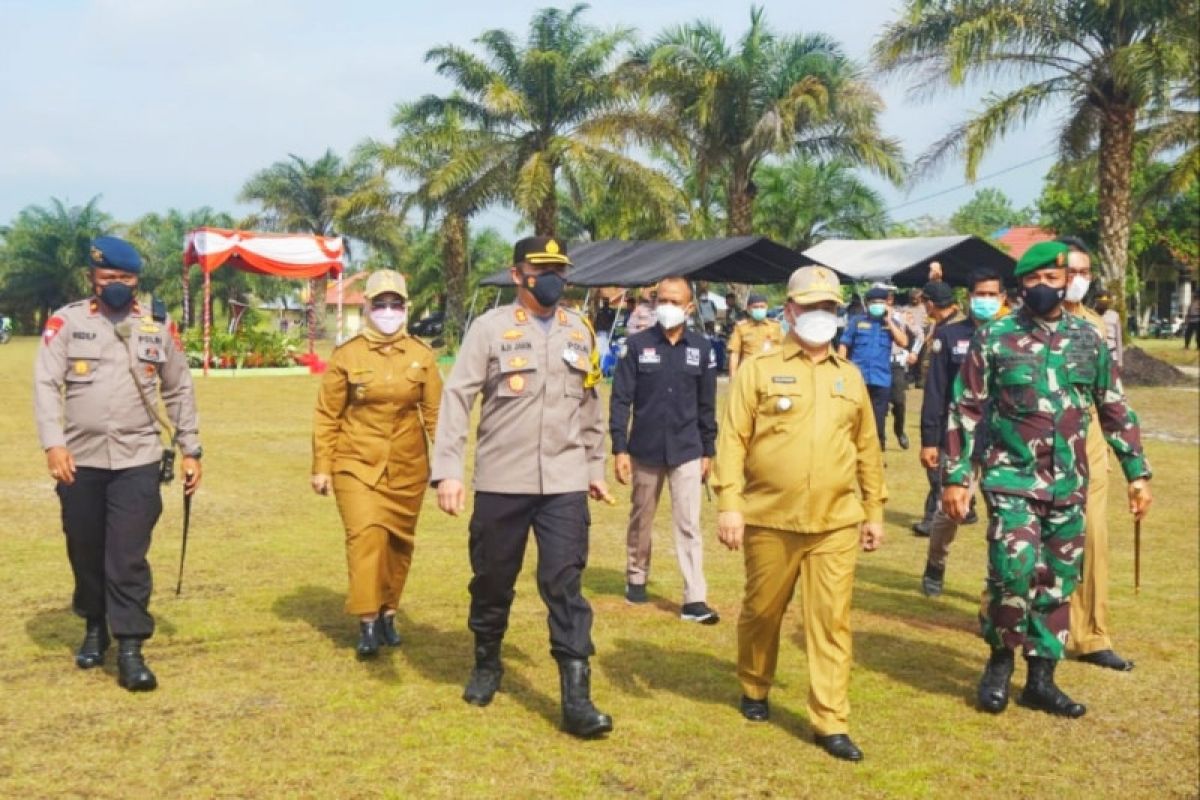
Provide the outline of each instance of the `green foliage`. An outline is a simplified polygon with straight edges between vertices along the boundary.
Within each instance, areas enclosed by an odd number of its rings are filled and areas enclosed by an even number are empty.
[[[0,230],[0,313],[13,317],[18,330],[29,332],[40,330],[49,314],[56,308],[84,296],[90,291],[87,265],[91,239],[112,231],[113,225],[111,217],[99,209],[98,195],[84,205],[67,207],[60,199],[52,198],[48,206],[31,205],[23,209],[12,223]]]
[[[301,351],[302,343],[298,336],[285,334],[272,330],[259,329],[249,325],[243,325],[233,334],[214,328],[210,337],[210,368],[247,368],[295,366],[294,356]],[[190,366],[197,368],[203,366],[204,358],[203,333],[201,327],[193,327],[181,336],[184,349]]]
[[[780,164],[766,163],[759,166],[754,179],[758,189],[754,211],[754,230],[802,252],[825,238],[873,238],[882,236],[888,223],[882,198],[858,177],[849,163],[843,160],[812,162],[800,157],[793,157]]]
[[[977,236],[986,239],[991,238],[999,229],[1021,225],[1028,225],[1032,223],[1033,213],[1032,209],[1016,209],[1009,198],[1000,190],[993,188],[984,188],[976,191],[975,195],[952,215],[949,222],[954,231],[960,234]]]

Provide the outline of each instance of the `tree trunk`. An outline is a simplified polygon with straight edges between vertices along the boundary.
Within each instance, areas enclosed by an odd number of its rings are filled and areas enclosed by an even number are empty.
[[[750,188],[750,180],[748,172],[744,168],[735,167],[728,186],[728,200],[729,204],[727,226],[727,235],[731,237],[749,236],[753,234],[753,211],[754,197]],[[731,289],[740,307],[744,309],[750,290],[750,284],[731,284]]]
[[[1131,218],[1131,180],[1136,110],[1130,107],[1119,106],[1106,109],[1102,117],[1099,141],[1098,203],[1099,207],[1099,253],[1102,277],[1113,298],[1113,306],[1121,316],[1123,325],[1127,317],[1126,286]]]
[[[326,296],[329,284],[328,276],[323,276],[314,280],[313,285],[314,289],[313,302],[315,321],[315,334],[318,339],[326,338],[327,322],[326,317],[327,309]]]
[[[534,227],[534,236],[552,236],[556,235],[558,211],[557,194],[552,190],[535,212]]]
[[[446,295],[444,331],[443,335],[449,351],[453,352],[461,338],[465,319],[465,298],[467,278],[468,223],[466,218],[460,214],[447,213],[443,219],[440,232]]]

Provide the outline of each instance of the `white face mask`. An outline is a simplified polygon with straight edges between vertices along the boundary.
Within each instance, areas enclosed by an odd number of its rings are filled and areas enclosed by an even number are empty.
[[[371,310],[369,315],[373,326],[381,333],[387,336],[393,335],[401,329],[406,321],[407,313],[403,310],[387,309]]]
[[[656,306],[655,312],[657,320],[662,327],[667,330],[673,329],[683,324],[686,320],[687,315],[683,308],[672,304],[663,303]]]
[[[798,337],[804,342],[811,345],[818,346],[829,343],[837,333],[837,317],[834,313],[823,310],[812,310],[795,316],[792,325]]]
[[[1065,299],[1069,302],[1076,303],[1081,302],[1087,293],[1090,286],[1090,279],[1085,278],[1078,276],[1074,276],[1069,282],[1066,290]]]

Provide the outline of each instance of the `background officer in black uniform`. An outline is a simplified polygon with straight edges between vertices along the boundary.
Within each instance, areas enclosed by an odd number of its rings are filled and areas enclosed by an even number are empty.
[[[75,658],[79,668],[100,666],[109,643],[109,628],[119,643],[118,665],[120,685],[132,691],[153,690],[158,682],[142,658],[142,642],[153,634],[154,621],[148,611],[152,580],[147,557],[153,528],[163,508],[158,488],[163,451],[157,412],[159,388],[184,458],[185,490],[189,495],[197,489],[201,475],[196,409],[191,376],[171,323],[146,312],[134,299],[142,263],[134,247],[115,237],[100,237],[91,244],[90,263],[94,296],[59,309],[48,320],[35,365],[35,416],[50,475],[56,481],[70,561],[75,579],[74,610],[86,619],[86,636]]]

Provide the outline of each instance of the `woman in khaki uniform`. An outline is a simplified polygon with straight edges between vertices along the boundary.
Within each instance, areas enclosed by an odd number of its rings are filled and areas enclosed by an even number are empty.
[[[345,527],[349,583],[346,611],[360,618],[360,636],[356,649],[360,657],[375,656],[381,643],[397,647],[401,641],[393,620],[412,560],[416,524],[429,476],[428,447],[436,429],[442,383],[432,350],[405,330],[407,294],[404,278],[397,272],[384,270],[373,273],[366,282],[363,331],[334,351],[319,391],[314,417],[312,489],[323,496],[332,489]]]

